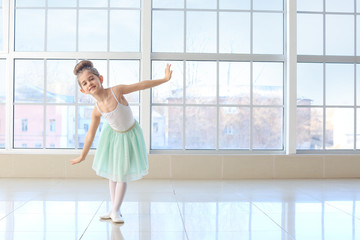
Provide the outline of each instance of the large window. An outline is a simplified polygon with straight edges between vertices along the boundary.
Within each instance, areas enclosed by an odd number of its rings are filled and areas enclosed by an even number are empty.
[[[298,62],[297,69],[298,74],[297,83],[297,149],[302,150],[355,150],[360,148],[359,139],[359,119],[358,108],[360,96],[359,88],[360,70],[359,64],[360,48],[360,31],[359,27],[360,21],[359,1],[352,0],[342,1],[327,0],[323,1],[312,1],[298,0],[297,29]]]
[[[173,78],[169,83],[152,90],[151,149],[164,149],[191,150],[197,149],[216,150],[284,150],[284,63],[285,59],[284,38],[284,4],[282,0],[275,0],[267,2],[255,0],[251,1],[178,1],[174,4],[170,4],[166,1],[154,0],[152,8],[153,19],[152,24],[152,78],[161,78],[166,61],[171,63],[174,71]]]

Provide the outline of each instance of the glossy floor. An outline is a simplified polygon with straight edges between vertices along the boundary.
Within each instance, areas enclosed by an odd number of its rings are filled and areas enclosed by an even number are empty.
[[[142,240],[251,240],[278,240],[282,239],[325,240],[360,240],[360,180],[264,180],[222,181],[191,181],[145,180],[130,183],[126,197],[122,207],[122,212],[126,222],[121,225],[100,221],[98,216],[107,211],[110,207],[107,180],[10,179],[0,179],[0,240],[46,240],[90,239],[103,240],[111,239]]]

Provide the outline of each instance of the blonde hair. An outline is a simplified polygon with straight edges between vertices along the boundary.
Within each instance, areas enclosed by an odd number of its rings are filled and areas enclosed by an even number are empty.
[[[99,77],[101,76],[96,68],[95,69],[92,62],[88,60],[83,60],[76,64],[76,65],[73,71],[73,72],[78,78],[79,74],[80,74],[86,70],[88,70],[95,75]],[[78,81],[79,85],[81,84]]]

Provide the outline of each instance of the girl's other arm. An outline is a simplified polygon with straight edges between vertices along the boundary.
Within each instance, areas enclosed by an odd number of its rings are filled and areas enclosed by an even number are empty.
[[[124,85],[119,85],[114,87],[114,89],[117,93],[119,90],[121,94],[127,94],[133,92],[150,88],[157,86],[166,82],[170,80],[172,75],[172,70],[170,70],[171,65],[169,64],[168,63],[165,69],[165,74],[164,78],[155,80],[145,80],[134,84]]]
[[[90,149],[92,144],[98,127],[100,123],[100,119],[101,115],[96,108],[95,106],[94,109],[92,113],[92,117],[90,126],[85,138],[85,140],[82,152],[80,156],[70,161],[72,165],[79,163],[85,159]]]

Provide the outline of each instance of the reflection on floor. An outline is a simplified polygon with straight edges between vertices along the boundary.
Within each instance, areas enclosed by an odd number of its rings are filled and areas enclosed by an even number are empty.
[[[130,183],[122,210],[126,224],[119,225],[100,221],[98,217],[110,208],[107,180],[17,179],[0,179],[0,240],[46,240],[69,239],[96,240],[119,239],[134,240],[230,240],[283,240],[287,239],[320,240],[360,240],[360,180],[264,180],[222,181],[193,181],[143,180]]]

